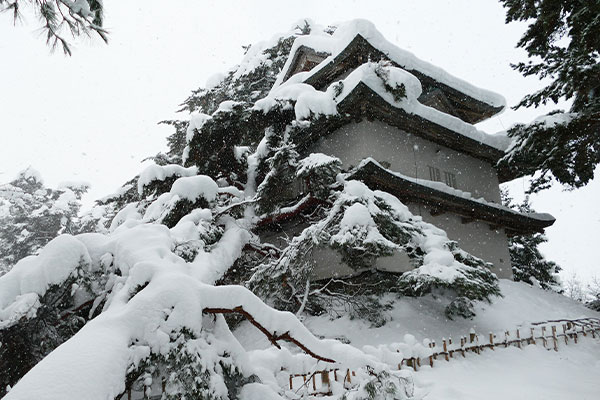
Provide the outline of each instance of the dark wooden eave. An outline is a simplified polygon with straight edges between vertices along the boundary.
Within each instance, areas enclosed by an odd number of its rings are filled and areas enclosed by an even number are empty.
[[[539,219],[518,212],[512,211],[451,194],[413,181],[394,174],[373,162],[369,161],[363,165],[349,176],[348,179],[356,179],[362,181],[373,190],[382,190],[394,195],[404,202],[412,202],[426,205],[438,215],[444,212],[448,212],[461,216],[464,222],[481,221],[488,223],[494,230],[502,226],[508,235],[540,233],[547,227],[554,223],[556,219]]]
[[[452,87],[440,82],[420,71],[406,68],[390,60],[394,65],[404,69],[417,77],[421,83],[423,91],[418,100],[423,104],[436,108],[438,103],[435,99],[437,91],[441,91],[449,107],[441,110],[459,118],[468,123],[474,124],[490,117],[501,111],[504,107],[496,107],[476,99]],[[369,61],[389,60],[388,56],[373,46],[362,36],[358,34],[341,53],[326,65],[304,81],[319,90],[325,88],[348,72]],[[292,62],[285,79],[291,77],[291,71],[296,71],[298,67]]]
[[[287,81],[291,76],[299,72],[306,71],[310,70],[317,65],[322,61],[330,55],[328,53],[318,52],[311,48],[306,46],[300,46],[296,51],[288,69],[284,75],[283,82]]]

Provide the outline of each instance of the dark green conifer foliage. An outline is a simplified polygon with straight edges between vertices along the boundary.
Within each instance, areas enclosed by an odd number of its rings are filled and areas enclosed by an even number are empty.
[[[235,147],[243,142],[243,136],[252,136],[251,132],[253,127],[248,119],[250,113],[246,110],[247,104],[239,103],[234,105],[231,111],[223,111],[215,113],[203,126],[200,131],[196,130],[189,144],[189,153],[185,166],[196,165],[200,174],[205,174],[216,180],[222,178],[226,179],[230,184],[245,183],[245,164],[236,158]]]
[[[71,46],[65,35],[76,37],[83,35],[90,36],[95,32],[104,42],[108,43],[108,33],[103,27],[103,13],[104,9],[102,0],[85,0],[86,8],[79,2],[63,0],[52,1],[38,0],[0,0],[0,12],[7,12],[13,15],[14,22],[23,20],[21,12],[22,7],[30,6],[42,24],[41,30],[46,38],[46,42],[53,50],[60,45],[65,55],[72,55]]]
[[[107,284],[110,275],[114,274],[113,265],[106,265],[95,273],[90,273],[90,266],[82,259],[73,274],[60,284],[51,285],[45,294],[39,300],[40,304],[36,311],[34,316],[25,316],[19,320],[0,329],[0,396],[4,396],[7,386],[12,386],[27,372],[53,350],[77,333],[85,324],[102,310],[103,298],[108,292]],[[92,301],[96,298],[100,298],[97,304]]]
[[[304,162],[310,157],[308,157],[300,161],[300,167],[296,174],[299,179],[303,180],[307,188],[308,193],[313,197],[320,200],[327,200],[331,192],[330,186],[336,181],[336,177],[341,171],[341,161],[336,158],[331,158],[327,160],[327,162],[317,165],[310,165]]]
[[[138,391],[144,391],[148,389],[145,383],[157,380],[163,384],[165,391],[162,400],[197,399],[217,400],[222,398],[215,390],[214,376],[219,375],[223,377],[223,382],[228,390],[228,399],[237,399],[240,389],[247,383],[260,381],[255,375],[246,376],[239,370],[230,354],[223,352],[214,359],[208,360],[201,356],[203,346],[211,346],[210,339],[202,335],[198,335],[186,329],[171,334],[171,340],[174,344],[170,351],[165,354],[152,353],[136,366],[131,365],[127,375],[126,387]],[[135,348],[136,344],[131,347]]]
[[[521,281],[531,284],[534,278],[543,289],[560,290],[560,284],[556,275],[561,269],[556,263],[545,259],[539,250],[539,246],[547,241],[547,237],[542,233],[535,233],[527,235],[515,235],[509,237],[509,249],[514,279],[516,281]],[[528,196],[522,203],[515,207],[507,192],[502,192],[503,201],[506,206],[512,207],[523,213],[529,213],[536,212],[532,209]]]
[[[330,205],[323,204],[314,212],[313,221],[303,232],[293,238],[278,256],[269,259],[257,267],[248,284],[252,290],[275,307],[295,312],[302,310],[314,314],[327,312],[336,317],[337,313],[367,319],[375,325],[382,325],[385,321],[380,312],[387,307],[382,295],[392,293],[409,296],[421,296],[437,291],[446,291],[457,303],[451,303],[447,315],[472,316],[473,300],[488,301],[495,295],[500,295],[497,279],[488,269],[490,265],[460,249],[455,242],[449,241],[444,245],[452,254],[455,260],[463,264],[460,268],[460,276],[452,281],[412,270],[403,274],[391,273],[375,270],[377,258],[391,256],[398,252],[405,253],[415,268],[424,264],[425,252],[418,243],[425,233],[414,221],[408,220],[391,206],[390,200],[377,195],[360,197],[350,196],[331,187]],[[324,251],[332,256],[335,252],[343,263],[354,270],[357,276],[320,280],[315,277],[316,262],[314,255]],[[345,217],[352,217],[369,212],[372,222],[349,225],[343,222]]]
[[[531,175],[537,173],[529,190],[535,192],[549,187],[553,178],[572,189],[583,186],[593,178],[595,166],[600,162],[600,20],[600,0],[583,1],[571,0],[500,0],[507,12],[506,22],[525,21],[530,23],[527,30],[516,46],[527,50],[530,60],[512,66],[525,76],[537,76],[551,81],[546,87],[523,98],[515,108],[535,106],[564,99],[573,101],[570,113],[560,113],[562,123],[516,125],[507,132],[517,143],[499,163],[503,167]]]
[[[30,169],[21,172],[18,177],[8,184],[0,185],[0,208],[6,208],[6,214],[0,213],[0,272],[7,270],[18,261],[26,256],[34,254],[52,239],[63,233],[76,233],[79,229],[78,213],[81,205],[81,197],[87,190],[88,186],[68,185],[60,189],[46,188],[36,172]]]
[[[258,203],[258,211],[262,214],[272,213],[287,202],[297,197],[298,193],[295,189],[297,181],[296,175],[297,161],[299,156],[295,149],[295,145],[286,142],[279,147],[272,149],[273,155],[266,160],[269,172],[258,188],[257,192],[259,200]]]
[[[186,141],[186,134],[189,121],[171,120],[165,120],[158,123],[171,126],[175,129],[174,133],[167,137],[167,145],[168,149],[167,153],[159,153],[151,158],[157,165],[178,164],[183,164],[182,157],[185,148],[187,144]]]
[[[233,70],[227,73],[219,84],[210,88],[201,88],[194,90],[190,96],[182,103],[180,111],[193,112],[200,112],[211,115],[216,111],[221,103],[228,100],[249,105],[266,96],[274,84],[278,74],[283,67],[296,37],[310,33],[310,27],[298,27],[295,35],[280,38],[274,46],[264,50],[265,62],[247,74],[239,76]],[[218,144],[224,139],[227,143],[241,145],[257,145],[256,137],[256,128],[250,115],[230,115],[224,114],[223,119],[227,118],[233,123],[238,119],[245,118],[246,124],[224,131],[209,134],[210,126],[202,133],[195,143],[200,142],[209,138],[213,146],[220,148]],[[177,156],[181,161],[181,155],[186,144],[185,139],[188,121],[163,121],[162,123],[175,127],[175,132],[167,138],[169,149],[167,155],[173,164],[177,162]],[[190,155],[187,162],[196,164],[211,163],[203,160],[208,155],[199,151]],[[241,107],[235,107],[234,112],[241,111]],[[244,47],[246,53],[252,47]],[[254,133],[250,135],[247,130]],[[237,143],[234,139],[240,139]],[[194,151],[193,146],[189,148]],[[228,153],[224,148],[223,152]]]

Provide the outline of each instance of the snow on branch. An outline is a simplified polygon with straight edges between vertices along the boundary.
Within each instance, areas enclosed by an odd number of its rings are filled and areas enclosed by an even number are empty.
[[[289,331],[279,335],[270,332],[254,318],[251,314],[244,310],[242,306],[239,306],[232,309],[218,308],[206,308],[202,311],[205,313],[220,314],[237,313],[243,315],[249,322],[260,330],[269,340],[275,347],[280,348],[282,347],[277,343],[280,340],[288,341],[293,343],[315,359],[326,362],[335,363],[335,360],[321,356],[312,351],[306,346],[291,336]]]

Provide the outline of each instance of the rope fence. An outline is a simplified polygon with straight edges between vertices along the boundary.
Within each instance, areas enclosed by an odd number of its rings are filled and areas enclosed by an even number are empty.
[[[581,337],[585,337],[589,335],[593,338],[600,337],[600,318],[582,318],[573,320],[563,319],[532,323],[528,328],[518,328],[513,331],[506,330],[499,334],[479,335],[472,330],[468,335],[464,335],[457,341],[442,339],[441,346],[437,346],[435,340],[428,343],[429,354],[425,356],[404,358],[398,366],[398,370],[404,367],[411,368],[417,372],[423,364],[434,367],[436,361],[443,360],[448,362],[457,357],[466,357],[466,352],[479,355],[484,349],[507,348],[512,345],[520,348],[524,346],[541,344],[545,349],[558,351],[560,342],[577,344]],[[326,369],[306,374],[289,374],[289,389],[298,391],[304,388],[312,395],[330,395],[332,378],[337,382],[341,381],[344,387],[348,389],[352,387],[352,377],[356,377],[356,372],[348,369],[340,374],[340,369]]]

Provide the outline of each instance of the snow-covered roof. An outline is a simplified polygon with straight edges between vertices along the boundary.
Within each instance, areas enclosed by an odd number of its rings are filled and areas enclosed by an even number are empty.
[[[540,232],[545,228],[550,226],[556,221],[552,215],[545,213],[522,213],[497,203],[489,202],[482,198],[473,198],[471,194],[448,186],[443,183],[409,177],[400,173],[387,169],[372,158],[366,158],[350,173],[348,178],[362,180],[370,186],[385,190],[401,199],[407,199],[426,204],[440,212],[445,211],[460,215],[468,219],[484,221],[493,226],[504,227],[509,234],[522,234]]]
[[[332,35],[315,29],[308,35],[296,38],[287,61],[274,86],[274,90],[296,72],[314,64],[319,58],[324,60],[307,72],[301,72],[302,81],[315,87],[321,89],[367,60],[387,59],[395,65],[410,72],[420,80],[425,90],[420,100],[435,106],[436,101],[435,97],[440,97],[451,105],[451,113],[467,122],[475,123],[501,112],[506,106],[506,100],[498,94],[477,87],[448,73],[442,69],[418,58],[413,54],[396,46],[385,39],[370,21],[358,19],[341,24]]]
[[[332,83],[324,93],[301,81],[302,77],[293,77],[271,91],[267,97],[256,102],[254,108],[266,113],[284,101],[293,101],[296,120],[304,120],[320,115],[335,115],[340,116],[338,123],[344,124],[356,117],[377,118],[387,123],[458,151],[467,153],[495,164],[503,155],[511,140],[504,135],[491,135],[479,130],[474,126],[458,118],[420,103],[418,99],[422,93],[422,85],[414,75],[400,68],[381,62],[367,62],[358,67],[342,80]],[[404,86],[404,97],[399,98],[390,92],[390,88],[398,88]],[[325,128],[329,131],[338,127],[328,121]],[[316,123],[313,130],[315,135],[323,134]]]

